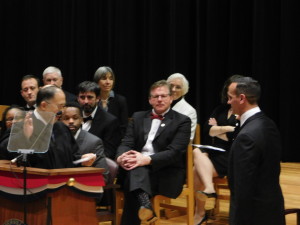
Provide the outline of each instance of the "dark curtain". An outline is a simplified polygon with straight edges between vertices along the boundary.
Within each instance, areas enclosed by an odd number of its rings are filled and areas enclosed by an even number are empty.
[[[215,106],[220,103],[220,93],[223,83],[230,75],[237,74],[252,76],[261,83],[263,91],[260,105],[263,111],[276,122],[281,132],[283,145],[283,161],[300,161],[300,150],[297,144],[291,141],[300,137],[300,125],[298,117],[299,95],[298,84],[296,80],[299,72],[299,27],[300,15],[297,0],[274,0],[270,1],[258,0],[147,0],[23,0],[2,0],[0,4],[0,25],[1,33],[0,44],[2,57],[0,70],[1,81],[0,104],[23,103],[20,94],[20,78],[28,73],[42,78],[42,71],[49,65],[60,67],[64,78],[64,89],[75,93],[77,84],[85,80],[92,80],[94,73],[99,66],[110,66],[116,74],[116,85],[114,91],[127,97],[130,113],[149,108],[147,96],[149,87],[154,81],[167,78],[171,74],[177,72],[184,74],[190,82],[190,90],[186,98],[197,110],[200,124],[204,124]]]

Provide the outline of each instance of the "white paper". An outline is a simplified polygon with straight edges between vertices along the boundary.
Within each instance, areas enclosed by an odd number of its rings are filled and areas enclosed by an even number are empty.
[[[73,164],[77,164],[88,161],[94,157],[95,156],[97,155],[93,154],[92,155],[79,159],[75,161],[73,161]]]
[[[224,152],[227,151],[221,148],[216,147],[208,145],[202,145],[196,144],[192,144],[194,147],[201,148],[209,149],[219,151]]]

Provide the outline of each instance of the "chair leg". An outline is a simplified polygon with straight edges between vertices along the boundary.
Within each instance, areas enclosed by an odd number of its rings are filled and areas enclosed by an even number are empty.
[[[116,193],[115,210],[115,225],[120,225],[121,221],[122,211],[123,213],[124,199],[124,193],[121,191],[117,190]]]
[[[155,225],[160,225],[161,216],[160,211],[160,204],[164,199],[168,199],[168,198],[161,195],[157,195],[153,197],[152,202],[154,211],[158,219],[152,224]]]
[[[186,196],[187,200],[187,224],[189,225],[193,225],[194,223],[194,212],[195,204],[194,197],[194,193],[190,193],[190,194]]]

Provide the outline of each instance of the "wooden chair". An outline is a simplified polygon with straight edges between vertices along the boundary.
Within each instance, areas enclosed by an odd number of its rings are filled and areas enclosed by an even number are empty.
[[[179,197],[185,197],[186,199],[186,207],[176,206],[171,204],[170,198],[160,195],[155,196],[153,199],[153,207],[158,219],[155,223],[153,224],[158,225],[160,224],[161,212],[161,207],[175,210],[186,211],[187,217],[187,223],[188,225],[192,225],[194,222],[194,218],[193,220],[194,214],[194,184],[193,163],[193,149],[191,145],[189,145],[187,151],[187,175],[186,184],[185,184],[181,193]]]
[[[193,147],[189,144],[187,151],[187,168],[186,183],[183,188],[182,192],[179,197],[182,198],[186,198],[186,207],[173,205],[171,199],[161,195],[154,196],[153,203],[154,210],[158,218],[158,220],[153,224],[159,225],[161,216],[161,208],[165,208],[165,213],[169,218],[172,217],[172,211],[174,216],[181,215],[181,212],[185,212],[187,216],[187,224],[192,225],[194,222],[194,184],[193,161]],[[201,137],[200,134],[200,125],[197,123],[194,139],[192,142],[194,144],[200,144]]]
[[[296,213],[297,215],[297,223],[295,224],[300,225],[300,208],[292,208],[290,209],[285,209],[285,215],[292,214],[292,213]]]
[[[225,200],[229,201],[230,200],[229,185],[228,187],[227,177],[219,178],[221,177],[216,177],[212,179],[214,180],[213,181],[214,185],[218,198],[217,196],[214,207],[212,212],[212,216],[216,216],[220,211],[220,200]]]
[[[9,105],[0,105],[0,121],[2,121],[3,117],[2,119],[2,115],[5,110],[5,109],[9,107]]]
[[[121,222],[117,219],[117,215],[116,210],[117,210],[119,206],[116,206],[117,190],[121,187],[115,182],[118,171],[118,165],[115,161],[110,159],[111,158],[106,158],[106,160],[109,170],[109,177],[107,183],[103,188],[104,188],[104,196],[102,197],[105,197],[107,201],[107,204],[97,206],[97,214],[98,222],[112,221],[111,222],[112,225],[117,225]]]
[[[195,135],[192,143],[195,144],[200,144],[201,137],[200,126],[198,123],[196,126]]]

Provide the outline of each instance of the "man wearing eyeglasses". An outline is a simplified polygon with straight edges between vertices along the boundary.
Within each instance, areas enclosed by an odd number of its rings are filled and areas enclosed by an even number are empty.
[[[8,142],[8,149],[12,151],[16,151],[19,149],[23,149],[34,150],[34,154],[28,155],[28,160],[29,166],[33,167],[49,169],[66,168],[74,167],[73,161],[81,157],[82,156],[77,155],[78,147],[72,134],[68,128],[61,122],[57,122],[56,115],[62,110],[66,103],[64,92],[59,88],[53,85],[47,85],[42,87],[37,94],[36,102],[37,108],[33,111],[27,113],[22,123],[16,124],[16,132],[12,132],[9,144]]]
[[[129,123],[126,134],[121,144],[118,149],[116,159],[121,168],[119,172],[118,180],[121,184],[124,190],[125,202],[121,225],[138,225],[142,222],[148,224],[152,223],[157,219],[150,202],[150,197],[157,195],[163,195],[172,198],[178,197],[185,181],[185,154],[189,142],[191,131],[191,122],[190,118],[171,109],[171,104],[174,98],[170,95],[171,91],[170,85],[164,80],[155,82],[150,88],[149,95],[149,102],[152,107],[152,110],[137,112],[133,114],[132,119]]]

